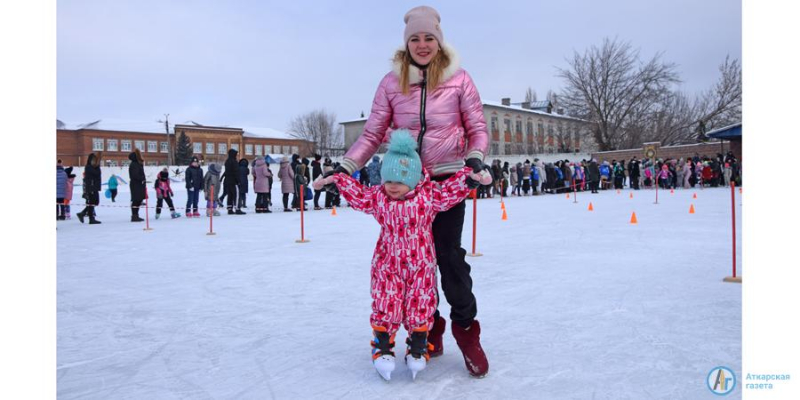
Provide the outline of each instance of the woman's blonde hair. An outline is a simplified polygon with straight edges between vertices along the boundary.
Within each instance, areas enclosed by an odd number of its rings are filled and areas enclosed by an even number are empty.
[[[427,67],[427,89],[432,92],[441,82],[445,69],[450,65],[451,61],[450,57],[441,46],[439,50]],[[401,66],[400,79],[400,85],[403,94],[407,95],[409,92],[409,70],[413,60],[407,48],[396,52],[393,59],[394,62],[399,62]]]

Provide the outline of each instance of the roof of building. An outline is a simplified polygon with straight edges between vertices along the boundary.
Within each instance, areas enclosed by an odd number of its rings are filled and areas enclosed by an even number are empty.
[[[512,110],[517,111],[525,112],[554,118],[570,120],[578,122],[589,122],[589,121],[567,116],[554,113],[548,113],[544,111],[537,110],[525,109],[520,106],[507,106],[497,102],[493,101],[486,100],[482,100],[483,106],[490,106]]]
[[[72,124],[57,120],[57,129],[75,130],[88,129],[110,131],[132,132],[143,133],[166,134],[165,126],[163,122],[159,122],[155,121],[151,122],[136,121],[116,119],[97,119],[99,120],[89,122]]]
[[[163,122],[149,122],[109,119],[100,119],[92,122],[71,124],[57,119],[57,129],[73,130],[88,129],[111,131],[145,133],[162,134],[166,134],[165,126]],[[175,128],[198,128],[215,130],[243,131],[243,137],[295,140],[301,140],[297,138],[292,137],[290,133],[270,128],[260,127],[241,127],[217,126],[205,125],[191,120],[184,123],[173,125],[171,133],[175,133]]]
[[[718,139],[724,139],[728,140],[733,139],[738,139],[742,137],[742,122],[724,127],[710,131],[705,134],[708,137]]]
[[[347,123],[358,122],[366,121],[369,119],[366,117],[362,117],[360,118],[352,119],[344,121],[339,122],[339,124],[343,124]]]
[[[545,100],[541,101],[534,101],[530,102],[530,107],[533,109],[543,108],[545,109],[551,106],[551,102],[548,100]]]

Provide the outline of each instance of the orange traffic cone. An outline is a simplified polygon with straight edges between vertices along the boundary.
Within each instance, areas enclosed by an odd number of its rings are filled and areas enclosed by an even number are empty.
[[[336,210],[335,206],[334,208],[333,206],[331,214],[332,216],[336,216],[337,215]]]
[[[502,220],[505,221],[508,219],[507,214],[505,208],[503,208]]]
[[[504,202],[501,202],[501,209],[504,210],[505,210],[505,207]]]
[[[695,212],[695,208],[694,210],[693,204],[690,205],[689,214],[694,214]]]
[[[697,199],[697,196],[695,192],[693,195],[693,199]]]
[[[630,222],[632,224],[637,224],[638,222],[635,212],[633,212],[631,217]]]
[[[592,202],[590,202],[588,207],[588,211],[593,211],[593,207]]]
[[[629,197],[630,198],[632,199],[633,197],[633,192],[630,192]]]

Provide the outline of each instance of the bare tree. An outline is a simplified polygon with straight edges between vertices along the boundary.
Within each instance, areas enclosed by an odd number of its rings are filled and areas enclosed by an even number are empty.
[[[660,53],[646,62],[640,61],[639,50],[633,50],[630,44],[606,38],[600,48],[593,46],[582,54],[575,52],[572,58],[567,60],[569,68],[563,69],[559,68],[559,76],[565,80],[566,86],[563,95],[556,99],[574,115],[589,120],[595,124],[592,134],[595,142],[601,151],[616,149],[630,141],[631,128],[639,122],[633,117],[646,115],[654,108],[670,85],[679,81],[674,64],[662,62]]]
[[[310,142],[310,147],[308,151],[315,154],[329,149],[342,147],[343,142],[341,129],[336,130],[336,115],[333,113],[329,113],[323,109],[318,109],[296,117],[290,122],[289,132],[292,137]]]
[[[530,87],[528,87],[527,91],[526,89],[525,99],[524,101],[529,103],[537,101],[537,95],[535,91]]]

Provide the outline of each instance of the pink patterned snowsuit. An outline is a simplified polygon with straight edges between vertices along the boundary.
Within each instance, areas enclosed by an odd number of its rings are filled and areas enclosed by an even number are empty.
[[[365,187],[346,174],[336,174],[334,178],[341,195],[354,209],[372,215],[382,227],[372,260],[371,277],[372,313],[370,319],[372,325],[386,328],[391,335],[397,332],[401,323],[408,332],[424,326],[432,327],[432,318],[437,307],[436,290],[436,258],[432,230],[432,223],[437,213],[446,211],[463,201],[469,192],[465,181],[470,168],[465,167],[443,182],[432,182],[427,170],[423,169],[423,179],[406,196],[404,200],[396,200],[389,197],[381,186]]]

